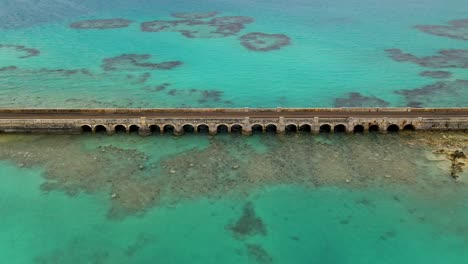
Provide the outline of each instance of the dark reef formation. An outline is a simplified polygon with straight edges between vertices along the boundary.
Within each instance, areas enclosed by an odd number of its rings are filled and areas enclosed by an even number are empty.
[[[221,17],[214,18],[208,21],[205,21],[193,19],[187,19],[170,21],[160,20],[145,22],[141,24],[141,30],[145,32],[178,32],[188,38],[219,38],[234,35],[241,31],[245,26],[245,24],[251,23],[255,20],[249,17],[239,16],[227,16]]]
[[[124,28],[129,26],[132,22],[133,21],[119,18],[113,18],[111,19],[105,19],[87,20],[75,22],[71,24],[70,25],[71,28],[78,29],[107,29]]]
[[[0,49],[12,49],[22,54],[23,55],[19,55],[18,58],[23,59],[32,57],[37,56],[40,54],[40,51],[36,49],[30,48],[20,45],[16,45],[0,44]]]
[[[319,136],[315,139],[309,135],[272,140],[266,135],[259,138],[268,150],[261,153],[242,137],[217,137],[209,140],[207,148],[180,149],[177,153],[161,157],[148,150],[160,147],[161,142],[154,138],[148,139],[124,136],[121,140],[105,140],[109,136],[97,137],[94,149],[85,149],[79,143],[83,136],[59,136],[53,137],[6,135],[0,143],[0,159],[9,161],[23,168],[42,167],[44,182],[41,187],[44,192],[60,191],[72,196],[81,193],[106,193],[110,202],[107,217],[117,220],[130,215],[141,215],[154,206],[163,206],[187,200],[203,198],[214,199],[227,196],[242,197],[254,190],[269,186],[296,185],[306,188],[316,188],[322,186],[333,186],[358,190],[363,188],[395,185],[414,188],[415,194],[432,197],[436,195],[441,184],[445,184],[443,179],[422,177],[434,169],[433,167],[419,166],[410,157],[421,157],[420,148],[427,148],[429,143],[433,150],[448,149],[454,154],[456,149],[465,152],[468,137],[463,133],[452,133],[450,138],[444,138],[438,133],[413,133],[406,135],[408,142],[399,136],[380,135],[373,137],[349,137],[333,136],[333,143],[326,137]],[[237,239],[248,241],[267,234],[268,228],[252,203],[245,203],[240,217],[224,227]],[[159,140],[172,141],[173,146],[183,146],[187,141],[181,138],[175,139],[169,137]],[[450,162],[447,156],[446,179],[450,180]],[[136,149],[129,146],[140,143],[147,147]],[[461,162],[468,163],[457,153],[457,164]],[[145,244],[145,240],[136,244]],[[134,246],[128,252],[134,252]]]
[[[255,51],[267,51],[276,50],[288,45],[290,45],[291,41],[289,37],[283,34],[269,34],[258,32],[252,32],[254,33],[249,33],[240,37],[241,43],[244,47],[250,50]]]
[[[468,105],[468,99],[467,95],[468,89],[468,80],[457,80],[453,81],[440,81],[434,84],[424,86],[420,88],[414,89],[401,89],[394,92],[405,97],[408,103],[408,106],[415,107],[422,107],[425,105],[430,105],[441,100],[441,98],[445,98],[448,100],[452,100],[452,102],[456,102],[461,105]]]
[[[220,90],[209,89],[211,90],[205,90],[193,88],[188,89],[172,88],[170,83],[164,83],[154,86],[147,86],[143,88],[145,91],[152,92],[162,92],[164,91],[167,95],[172,96],[180,96],[195,99],[199,105],[209,105],[212,103],[217,103],[222,102],[229,105],[233,103],[230,101],[222,101],[222,97],[224,92]],[[190,106],[186,104],[185,106]]]
[[[129,70],[137,68],[144,68],[154,70],[169,70],[176,67],[181,65],[183,63],[179,61],[170,61],[158,63],[145,62],[153,56],[146,54],[123,54],[118,56],[110,58],[104,59],[101,66],[103,70],[107,71],[124,70]]]
[[[18,69],[18,67],[14,66],[9,66],[5,67],[0,67],[0,72],[5,71],[13,71]]]
[[[178,18],[191,20],[196,19],[203,19],[213,17],[218,15],[219,13],[220,12],[212,11],[210,12],[203,12],[197,13],[189,12],[191,13],[186,12],[176,13],[172,13],[171,16]]]
[[[449,78],[453,75],[452,74],[451,72],[443,71],[424,71],[420,73],[420,76],[433,78],[436,79],[442,79]]]
[[[400,62],[411,62],[419,65],[423,67],[434,68],[468,68],[468,50],[457,49],[445,50],[438,51],[438,55],[423,57],[418,57],[412,54],[402,52],[402,50],[398,49],[387,49],[386,51],[393,60]]]
[[[266,264],[270,264],[273,263],[273,259],[269,254],[261,245],[255,244],[248,244],[246,245],[248,256],[252,263]]]
[[[363,96],[362,94],[355,92],[351,92],[353,93],[349,93],[347,98],[336,98],[334,103],[335,107],[388,107],[390,104],[384,100],[381,99],[373,96]]]
[[[455,39],[464,40],[468,41],[468,19],[462,19],[460,20],[454,20],[449,22],[448,25],[419,25],[415,27],[423,32],[434,35]]]
[[[263,222],[261,218],[256,215],[254,207],[252,203],[248,202],[243,208],[243,212],[240,218],[233,224],[225,227],[232,232],[234,237],[238,239],[242,239],[250,236],[259,235],[263,235],[263,236],[267,235],[266,227]]]

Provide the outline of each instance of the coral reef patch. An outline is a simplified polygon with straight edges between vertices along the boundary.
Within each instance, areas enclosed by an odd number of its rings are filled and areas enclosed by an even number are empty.
[[[361,94],[356,92],[352,92],[347,95],[349,97],[343,98],[336,98],[334,103],[335,107],[387,107],[391,104],[384,100],[376,97],[374,96],[365,96]]]
[[[178,18],[191,20],[196,19],[203,19],[213,17],[218,15],[219,13],[220,12],[212,11],[210,12],[201,12],[197,13],[191,12],[190,13],[186,12],[176,13],[172,13],[171,16]]]
[[[241,44],[248,49],[254,51],[268,51],[280,49],[285,46],[290,45],[291,41],[287,35],[281,34],[269,34],[258,32],[249,33],[244,35],[240,37]]]
[[[234,35],[241,31],[245,26],[245,24],[251,23],[255,20],[249,17],[239,16],[227,16],[221,17],[214,18],[208,21],[205,21],[193,19],[187,19],[170,21],[160,20],[145,22],[141,24],[141,30],[144,32],[178,32],[188,38],[220,38]]]
[[[457,49],[445,50],[438,51],[438,55],[423,57],[418,57],[412,54],[406,53],[399,49],[387,49],[386,52],[388,53],[389,57],[396,61],[401,62],[411,62],[419,65],[423,67],[434,68],[468,68],[468,50]]]
[[[18,45],[0,44],[0,50],[3,49],[11,49],[18,53],[19,53],[18,56],[19,59],[23,59],[32,57],[37,56],[40,54],[40,51],[36,49],[30,48],[24,47],[26,46]]]
[[[110,19],[106,19],[86,20],[80,21],[70,24],[70,27],[74,29],[101,29],[99,30],[107,29],[124,28],[129,26],[132,22],[133,21],[125,19],[119,18],[114,18]]]
[[[256,215],[254,207],[252,203],[248,202],[243,208],[243,212],[240,218],[233,224],[232,224],[225,227],[232,232],[234,237],[239,239],[244,238],[248,236],[261,235],[265,236],[267,233],[266,227],[263,222],[261,218]]]
[[[415,106],[420,107],[426,105],[432,105],[437,102],[445,102],[442,100],[448,100],[454,104],[462,106],[466,106],[468,103],[468,80],[456,80],[454,81],[441,81],[415,89],[404,89],[395,91],[396,94],[403,95],[406,99],[410,107],[411,106]]]
[[[468,41],[468,19],[461,19],[459,20],[454,20],[449,22],[448,25],[419,25],[415,27],[425,33],[431,34],[433,35],[455,39]]]
[[[373,137],[346,137],[334,136],[332,141],[327,137],[297,136],[272,140],[266,135],[258,138],[267,151],[259,151],[242,137],[219,137],[207,139],[208,146],[202,148],[186,146],[191,137],[179,138],[147,138],[124,136],[119,140],[99,136],[85,137],[88,146],[97,146],[89,149],[77,143],[82,141],[84,136],[31,136],[3,135],[0,144],[0,160],[7,160],[23,168],[42,167],[44,182],[40,188],[45,192],[60,191],[72,196],[82,193],[95,194],[107,194],[110,204],[107,214],[109,219],[117,220],[132,215],[141,215],[156,206],[163,206],[183,201],[203,198],[216,199],[228,195],[245,197],[248,193],[263,187],[287,185],[296,185],[306,188],[333,186],[358,190],[370,187],[404,186],[412,189],[414,194],[435,198],[441,185],[451,180],[451,165],[453,160],[466,163],[460,152],[465,153],[468,139],[465,133],[450,133],[450,139],[438,133],[422,133],[414,132],[396,137],[389,135],[377,135]],[[245,203],[241,216],[224,227],[237,239],[249,239],[267,234],[267,227],[251,203]],[[447,177],[422,177],[432,173],[435,167],[421,166],[416,162],[427,155],[421,149],[437,151],[444,149],[446,164],[439,175],[446,173]],[[146,151],[161,147],[161,140],[169,141],[169,146],[184,148],[162,157]],[[130,254],[149,241],[144,237],[128,250]],[[364,200],[360,200],[363,205],[369,204]],[[131,148],[135,144],[139,149]]]
[[[247,251],[249,259],[256,263],[263,264],[269,264],[273,263],[273,259],[269,254],[261,245],[255,244],[246,244]]]
[[[158,63],[144,62],[148,60],[152,57],[150,54],[123,54],[118,56],[110,58],[104,59],[101,66],[104,71],[127,70],[131,70],[136,68],[139,69],[143,68],[147,69],[156,70],[169,70],[178,66],[182,65],[182,61],[170,61]]]
[[[431,78],[438,79],[450,78],[452,75],[452,73],[447,71],[424,71],[420,73],[420,76],[427,77]]]

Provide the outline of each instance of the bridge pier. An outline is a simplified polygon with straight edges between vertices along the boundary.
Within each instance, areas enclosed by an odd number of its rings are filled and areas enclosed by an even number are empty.
[[[217,134],[217,126],[214,124],[210,125],[209,126],[209,135],[213,136]]]
[[[242,131],[242,135],[248,135],[246,136],[252,135],[252,129],[250,128],[244,128]]]
[[[174,128],[174,135],[176,136],[180,136],[184,134],[184,131],[182,127],[178,126],[177,126],[175,127]]]
[[[144,136],[150,136],[152,134],[150,128],[146,126],[142,127],[140,127],[139,132],[138,131],[139,135]]]

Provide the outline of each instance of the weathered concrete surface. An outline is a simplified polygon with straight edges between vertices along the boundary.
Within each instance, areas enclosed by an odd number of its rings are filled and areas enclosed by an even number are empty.
[[[152,133],[172,133],[179,135],[193,130],[213,134],[223,131],[230,132],[241,132],[246,135],[255,132],[274,131],[278,133],[298,131],[316,132],[322,131],[351,132],[365,132],[371,130],[376,130],[384,133],[390,130],[412,129],[419,130],[468,130],[468,108],[269,108],[205,108],[201,109],[193,108],[187,109],[179,108],[177,109],[0,109],[0,132],[9,133],[45,133],[76,134],[88,131],[93,132],[106,132],[112,135],[116,130],[128,132],[137,132],[143,135],[148,135]]]

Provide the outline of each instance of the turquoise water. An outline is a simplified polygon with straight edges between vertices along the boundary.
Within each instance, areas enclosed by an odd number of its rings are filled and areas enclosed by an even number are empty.
[[[468,219],[466,173],[461,173],[458,182],[450,178],[450,162],[442,155],[433,154],[432,142],[444,139],[438,134],[433,137],[421,135],[375,135],[287,136],[271,140],[271,136],[236,137],[226,136],[143,137],[122,135],[113,136],[2,136],[0,146],[1,169],[0,206],[2,218],[0,228],[1,260],[12,263],[147,263],[156,261],[164,263],[452,263],[468,261]],[[463,133],[450,135],[448,141],[467,146],[468,138]]]
[[[466,172],[459,172],[457,181],[451,177],[455,163],[450,156],[456,149],[467,153],[468,139],[464,133],[431,134],[254,136],[250,137],[219,135],[215,137],[188,135],[182,137],[121,135],[44,136],[0,135],[0,263],[397,263],[464,263],[468,261],[468,220]],[[158,1],[141,0],[95,1],[48,0],[36,1],[0,0],[0,107],[278,107],[409,106],[415,107],[468,106],[468,22],[464,22],[468,2],[460,0],[380,1],[258,1]],[[153,31],[164,22],[164,32],[142,32],[142,23],[157,20],[147,28]],[[88,20],[98,20],[106,29],[78,29],[95,25]],[[193,16],[183,23],[181,16]]]
[[[0,70],[0,103],[6,107],[140,107],[214,107],[273,107],[280,106],[299,107],[366,106],[467,106],[466,82],[453,83],[457,80],[468,80],[466,69],[467,54],[445,59],[449,61],[458,60],[454,67],[426,67],[410,62],[399,62],[391,59],[385,50],[398,49],[416,56],[431,56],[443,49],[468,49],[466,40],[428,34],[417,29],[417,25],[446,25],[449,21],[466,18],[467,1],[455,0],[444,2],[428,0],[414,1],[394,1],[386,3],[371,1],[279,1],[205,1],[201,4],[193,1],[121,1],[111,4],[100,1],[40,1],[29,6],[13,5],[16,1],[2,0],[7,4],[6,13],[11,15],[0,18],[0,44],[20,45],[40,51],[38,56],[22,58],[23,53],[6,48],[0,48],[0,67],[17,66],[16,70]],[[244,16],[254,19],[253,23],[245,24],[243,29],[226,37],[206,38],[188,38],[177,32],[141,32],[140,23],[157,20],[181,20],[170,15],[175,12],[202,12],[219,11],[216,17],[233,16]],[[105,71],[101,66],[104,59],[116,57],[123,54],[146,54],[152,56],[147,62],[179,61],[183,64],[170,70],[159,70],[125,65],[114,71]],[[278,49],[264,52],[250,50],[241,45],[239,37],[252,32],[286,35],[290,40],[289,44]],[[86,20],[111,18],[127,19],[133,21],[128,27],[98,30],[70,28],[71,23]],[[432,71],[441,70],[451,72],[448,79],[436,79],[418,75],[427,70]],[[400,91],[425,88],[408,99]],[[57,70],[86,69],[89,73],[66,74]],[[365,100],[353,100],[348,93],[359,93]],[[203,28],[199,36],[209,37],[211,28]],[[442,81],[441,89],[432,90],[427,87]],[[164,83],[168,84],[164,90],[156,89]],[[350,99],[337,104],[336,98]],[[185,30],[200,30],[195,27],[186,27]],[[210,96],[202,91],[215,91]],[[143,78],[145,73],[150,73],[149,77]]]

